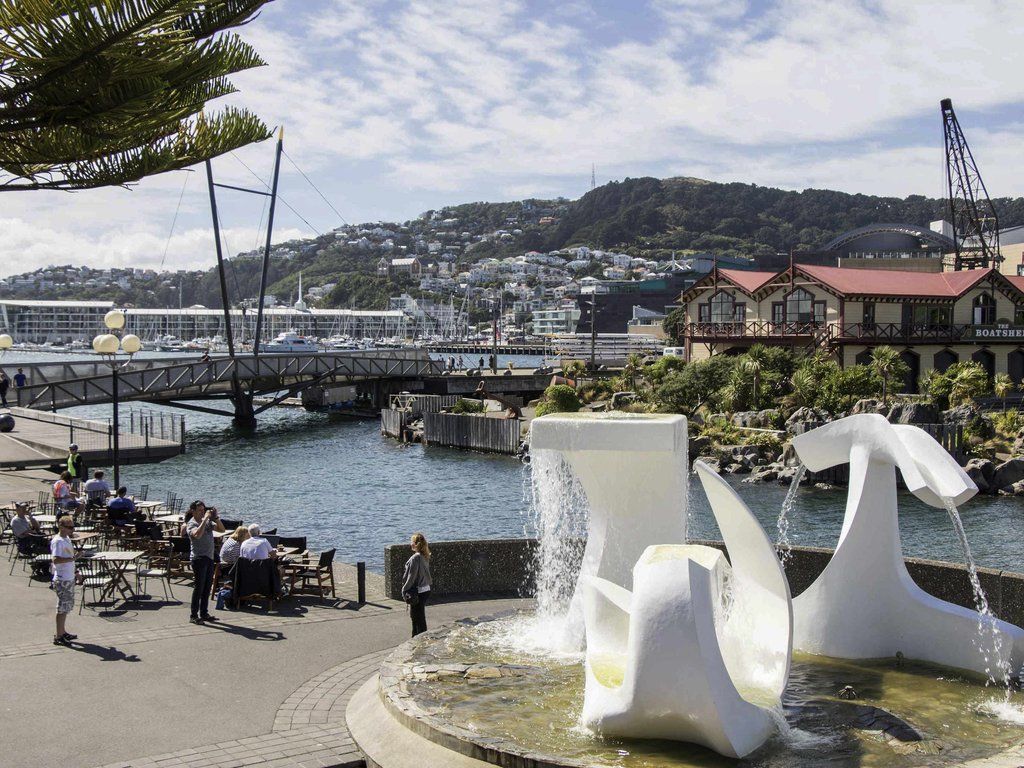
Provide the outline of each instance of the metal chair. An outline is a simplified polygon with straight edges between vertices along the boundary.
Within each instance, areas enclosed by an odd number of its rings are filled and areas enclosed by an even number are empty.
[[[137,499],[143,501],[148,501],[149,484],[144,484],[140,486],[140,489],[137,495]]]
[[[87,589],[92,591],[94,605],[97,591],[101,593],[112,583],[112,578],[105,563],[85,558],[79,560],[76,567],[82,578],[82,597],[78,607],[80,615],[85,603],[85,593]]]

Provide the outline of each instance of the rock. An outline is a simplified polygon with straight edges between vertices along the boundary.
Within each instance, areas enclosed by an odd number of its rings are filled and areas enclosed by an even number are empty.
[[[745,474],[751,471],[750,467],[741,463],[733,463],[725,468],[724,472],[728,474]]]
[[[996,468],[995,464],[990,460],[983,458],[971,458],[967,463],[965,467],[965,471],[969,471],[972,469],[978,469],[986,482],[990,482],[995,474]]]
[[[772,466],[767,466],[756,471],[749,477],[744,479],[742,482],[747,483],[772,482],[776,480],[778,476],[778,470]]]
[[[703,455],[711,447],[711,438],[704,436],[689,437],[689,454],[691,457]]]
[[[1013,458],[997,466],[989,483],[990,486],[1004,490],[1018,482],[1024,479],[1024,458]],[[1012,487],[1010,490],[1012,494]]]
[[[797,409],[785,422],[785,426],[788,431],[793,434],[800,434],[814,427],[819,426],[829,420],[829,414],[823,409],[816,409],[805,406]]]
[[[938,408],[929,403],[917,402],[898,402],[891,407],[888,413],[887,418],[890,423],[905,424],[933,424],[942,422],[942,415]]]
[[[836,486],[833,485],[826,482],[819,482],[815,483],[813,487],[818,490],[827,491],[831,491],[836,490]]]
[[[980,409],[974,404],[964,404],[954,408],[948,409],[942,413],[942,421],[947,424],[956,424],[965,426],[976,419],[982,416]]]
[[[801,462],[799,457],[797,454],[792,442],[789,442],[785,444],[780,460],[786,467],[797,467]]]
[[[1014,483],[1012,487],[1014,496],[1024,496],[1024,480]]]
[[[1024,455],[1024,429],[1021,429],[1017,434],[1011,449],[1013,456],[1020,456]]]
[[[872,398],[865,398],[857,401],[850,411],[851,415],[866,413],[880,414],[885,412],[885,407],[880,400]]]
[[[733,414],[731,420],[732,424],[739,427],[762,428],[768,429],[773,428],[780,422],[781,416],[778,411],[771,409],[767,409],[760,411],[754,411],[740,412]]]

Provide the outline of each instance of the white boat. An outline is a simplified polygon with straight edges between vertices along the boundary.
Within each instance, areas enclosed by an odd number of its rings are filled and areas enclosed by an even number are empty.
[[[261,345],[261,352],[276,353],[317,352],[318,346],[315,340],[301,336],[294,331],[280,333],[274,340]]]
[[[185,347],[184,343],[177,337],[170,335],[161,335],[152,343],[156,350],[163,352],[179,352],[184,351]]]

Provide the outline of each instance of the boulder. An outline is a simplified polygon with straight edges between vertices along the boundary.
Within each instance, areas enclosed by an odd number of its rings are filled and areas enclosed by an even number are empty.
[[[1013,456],[1020,456],[1024,455],[1024,428],[1017,433],[1011,449]]]
[[[759,411],[750,411],[734,413],[731,419],[732,425],[740,427],[772,429],[781,421],[781,416],[778,411],[771,409],[767,409]]]
[[[1024,496],[1024,480],[1018,482],[1013,484],[1012,488],[1014,496]]]
[[[983,458],[971,458],[963,469],[974,479],[975,474],[979,474],[987,484],[992,482],[996,469],[995,465],[991,460]]]
[[[992,488],[1005,489],[1024,479],[1024,458],[1013,458],[999,465],[995,468],[993,476],[989,484]]]
[[[850,412],[851,415],[862,414],[880,414],[884,413],[886,409],[881,400],[873,398],[865,398],[857,401],[854,405]]]
[[[708,451],[711,447],[711,438],[704,436],[694,436],[689,438],[689,453],[690,457],[700,456]]]
[[[793,434],[800,434],[810,429],[821,425],[829,420],[829,414],[823,409],[816,409],[805,406],[797,409],[791,415],[785,422],[785,426],[788,431]]]
[[[942,414],[937,407],[929,403],[917,402],[898,402],[891,407],[888,413],[887,418],[890,423],[903,424],[933,424],[942,422]]]
[[[947,424],[955,424],[965,426],[983,415],[981,411],[974,403],[961,405],[947,410],[942,413],[942,421]]]
[[[752,471],[750,467],[742,463],[734,463],[729,465],[725,468],[724,472],[728,474],[746,474]]]
[[[792,442],[787,442],[784,447],[782,454],[779,461],[787,467],[797,467],[801,462]]]

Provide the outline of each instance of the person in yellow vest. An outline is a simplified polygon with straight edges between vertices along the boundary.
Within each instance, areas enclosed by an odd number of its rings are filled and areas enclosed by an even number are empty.
[[[86,469],[83,458],[78,451],[78,445],[73,443],[69,447],[69,454],[66,462],[67,470],[71,477],[71,489],[77,494],[80,489],[80,483],[83,482],[86,476]]]

